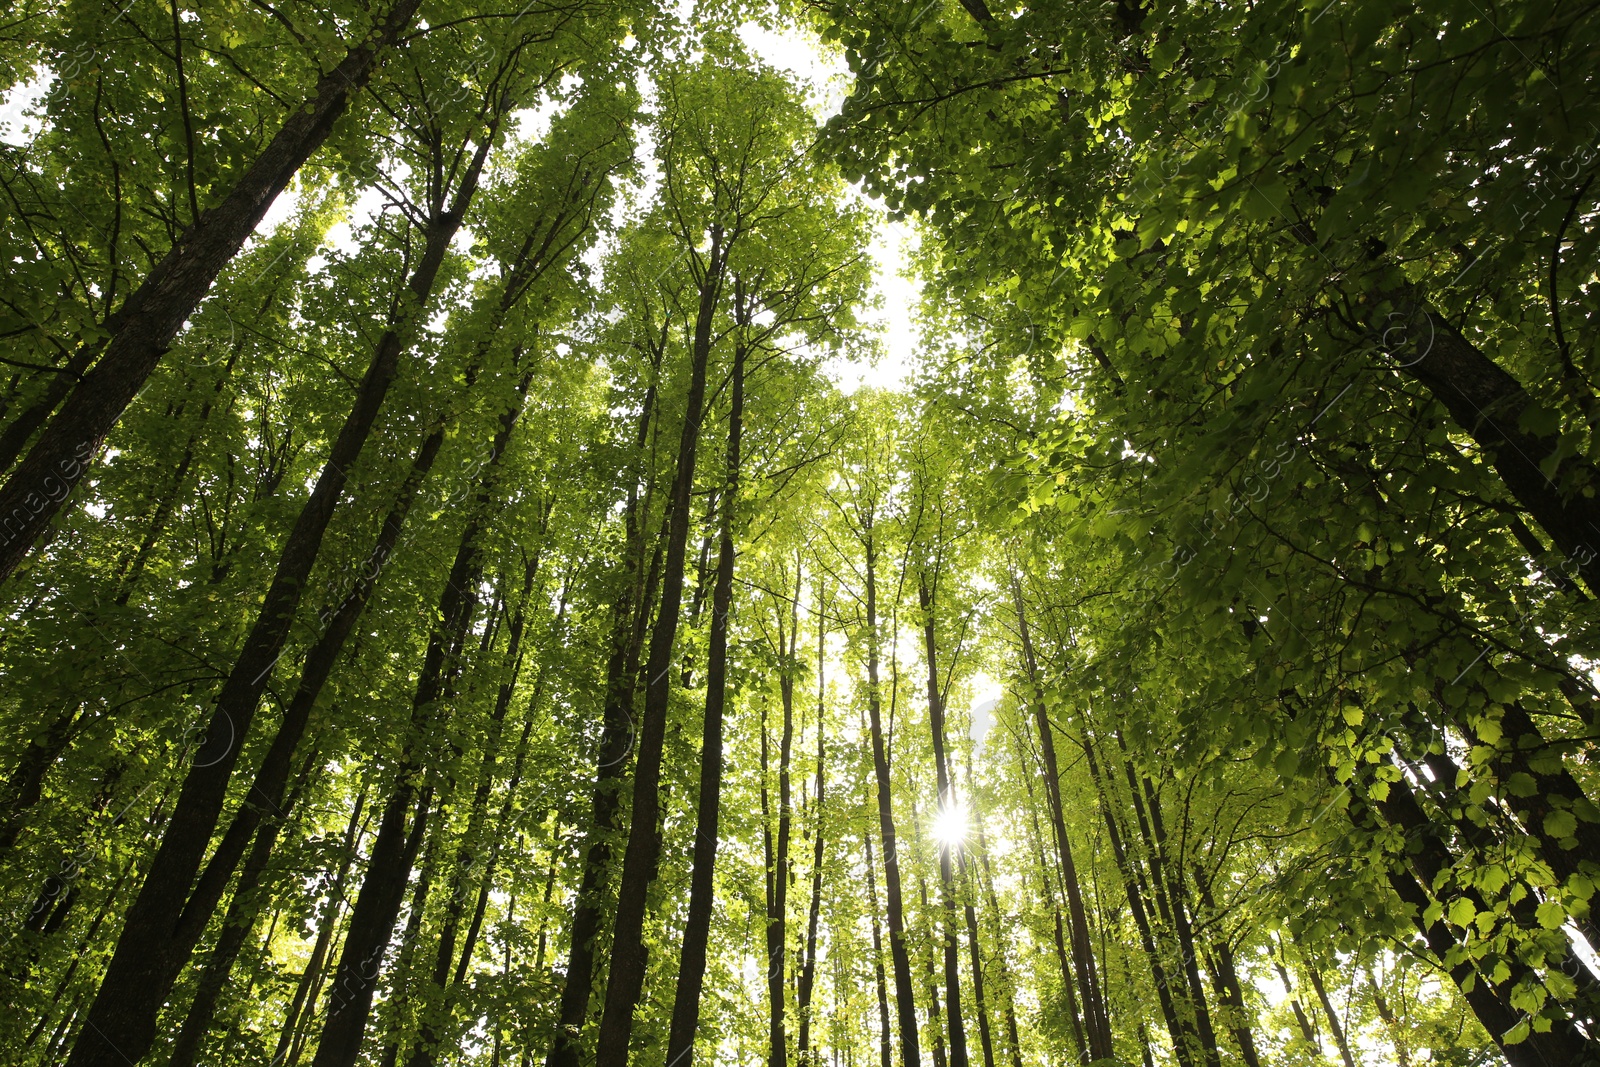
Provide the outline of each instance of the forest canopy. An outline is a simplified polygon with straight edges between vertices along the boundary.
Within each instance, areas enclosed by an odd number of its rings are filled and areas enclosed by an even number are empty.
[[[25,1067],[592,1067],[1475,1066],[1600,1064],[1600,335],[1600,8],[1571,0],[1067,4],[516,0],[12,0],[0,22],[0,812],[0,1053]]]

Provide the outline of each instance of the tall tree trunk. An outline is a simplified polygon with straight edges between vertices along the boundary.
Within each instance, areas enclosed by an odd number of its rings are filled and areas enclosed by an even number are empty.
[[[957,842],[941,840],[939,844],[939,865],[941,896],[943,956],[951,1067],[969,1067],[959,976],[959,947],[952,854]],[[952,785],[946,751],[943,695],[938,669],[934,593],[926,571],[918,569],[918,598],[923,618],[924,656],[927,673],[927,697],[938,793],[939,816],[953,812],[959,804]]]
[[[1192,1047],[1198,1041],[1187,1019],[1180,1016],[1173,998],[1170,981],[1135,872],[1133,861],[1126,850],[1120,825],[1114,809],[1116,799],[1109,780],[1102,776],[1092,745],[1085,748],[1092,781],[1095,785],[1108,837],[1145,955],[1149,963],[1160,1006],[1176,1058],[1182,1067],[1192,1064]]]
[[[457,946],[468,897],[486,898],[491,873],[489,865],[493,849],[483,837],[507,711],[510,704],[512,684],[501,685],[489,718],[488,731],[465,829],[451,867],[445,907],[432,970],[428,978],[428,989],[420,995],[422,1024],[407,1067],[433,1067],[443,1044],[454,1039],[454,1027],[449,1023],[455,1008],[455,985],[451,980],[457,966]],[[537,550],[527,561],[521,595],[511,623],[505,655],[506,675],[513,682],[522,665],[521,640],[526,620],[526,612],[537,575],[540,554]],[[469,890],[474,879],[481,884],[481,892],[474,894]],[[468,966],[471,945],[462,958],[461,967]],[[475,928],[468,940],[475,939]]]
[[[616,831],[627,758],[633,746],[633,715],[640,662],[666,537],[659,538],[647,572],[644,565],[646,538],[643,529],[649,509],[647,498],[641,507],[637,479],[633,481],[624,512],[626,543],[623,565],[624,581],[613,604],[605,697],[589,823],[569,937],[569,953],[556,1023],[545,1067],[579,1067],[582,1037],[594,984],[596,943],[604,916],[603,899],[611,863],[611,836]],[[653,380],[643,400],[634,453],[643,456],[658,394]],[[653,349],[652,375],[658,373],[662,348]],[[670,531],[670,500],[666,522]]]
[[[482,572],[481,555],[488,510],[495,498],[501,467],[514,427],[517,410],[509,410],[502,419],[489,461],[482,468],[454,559],[439,596],[436,625],[432,628],[413,696],[412,710],[398,769],[351,918],[346,941],[335,976],[335,986],[313,1067],[352,1067],[359,1054],[385,950],[393,932],[417,850],[426,832],[433,786],[418,786],[427,775],[428,746],[447,714],[443,709],[462,666],[462,654],[477,604],[477,586]],[[408,829],[406,816],[415,807],[416,813]]]
[[[315,1004],[343,904],[343,888],[358,851],[358,846],[371,820],[371,812],[365,809],[366,791],[364,786],[351,819],[344,842],[338,868],[330,884],[312,952],[298,980],[289,1006],[286,1011],[272,1063],[292,1067],[299,1055],[288,1056],[297,1036],[302,1032],[302,1017],[309,1014],[310,1006]],[[174,1061],[167,1067],[178,1067],[175,1054]]]
[[[1137,777],[1120,732],[1116,732],[1115,737],[1120,750],[1138,823],[1143,834],[1153,882],[1159,887],[1165,886],[1164,896],[1170,909],[1170,921],[1177,936],[1181,963],[1188,989],[1199,1053],[1203,1062],[1213,1067],[1220,1063],[1219,1052],[1198,964],[1199,955],[1188,914],[1189,907],[1180,864],[1170,863],[1166,854],[1167,838],[1159,797],[1149,779]]]
[[[1084,1009],[1086,1035],[1091,1061],[1114,1058],[1109,1024],[1096,973],[1088,922],[1066,828],[1060,790],[1060,775],[1054,746],[1053,729],[1044,706],[1038,668],[1019,587],[1015,594],[1024,663],[1034,695],[1033,704],[1045,774],[1046,798],[1059,852],[1068,904],[1070,937],[1074,968]]]
[[[888,1003],[887,983],[883,962],[883,951],[876,883],[876,873],[870,834],[863,834],[865,849],[873,945],[873,963],[878,1006],[880,1067],[890,1067],[893,1061],[891,1024]]]
[[[1539,434],[1523,428],[1522,418],[1534,403],[1524,386],[1430,306],[1408,293],[1396,295],[1395,304],[1426,321],[1426,337],[1418,340],[1419,355],[1412,351],[1396,353],[1399,368],[1429,391],[1484,451],[1511,496],[1542,526],[1560,552],[1575,563],[1591,593],[1600,595],[1600,553],[1595,546],[1600,525],[1600,498],[1560,488],[1565,485],[1594,483],[1600,473],[1583,455],[1567,455],[1548,477],[1540,464],[1561,451],[1558,433]]]
[[[1021,1067],[1021,1053],[1015,1006],[1015,983],[1007,961],[1009,955],[1003,917],[994,888],[994,881],[989,859],[988,848],[981,810],[974,806],[974,820],[978,838],[982,888],[993,925],[996,945],[995,961],[1000,971],[1002,998],[1002,1012],[1006,1030],[1007,1049],[1012,1067]],[[969,761],[968,778],[970,784],[972,775]]]
[[[1230,1011],[1229,1023],[1246,1067],[1261,1067],[1253,1036],[1252,1017],[1246,1002],[1235,964],[1233,952],[1224,931],[1217,926],[1212,939],[1212,960],[1208,965],[1212,972],[1219,998]],[[1194,879],[1199,891],[1202,905],[1210,917],[1208,921],[1212,924],[1219,923],[1221,914],[1212,895],[1210,885],[1196,867]]]
[[[735,562],[733,520],[739,486],[740,448],[743,416],[745,350],[743,344],[736,346],[733,366],[726,463],[726,484],[722,494],[717,568],[708,656],[697,819],[688,911],[685,924],[666,1057],[668,1064],[692,1067],[714,894],[713,875],[719,831],[720,798],[723,769],[723,719],[727,685],[727,647]]]
[[[794,698],[793,677],[786,665],[780,675],[780,700],[783,711],[778,768],[778,798],[775,842],[766,791],[767,757],[765,723],[763,718],[762,759],[763,841],[766,861],[765,876],[767,975],[769,1020],[767,1060],[769,1067],[784,1067],[787,1061],[787,1034],[784,1020],[786,1000],[787,921],[790,841],[792,830],[792,800],[791,767],[794,726]],[[781,611],[778,620],[778,654],[786,664],[792,659],[796,639],[799,578],[797,573],[795,596],[790,602],[790,616],[796,620],[794,626],[787,625]]]
[[[1330,1030],[1340,1054],[1344,1067],[1357,1067],[1353,1057],[1342,1025],[1315,964],[1310,959],[1304,959],[1305,969],[1328,1021]]]
[[[233,185],[223,200],[194,220],[121,307],[103,325],[108,336],[103,342],[83,340],[70,364],[87,364],[81,353],[102,347],[97,361],[84,373],[0,491],[0,583],[11,575],[79,480],[83,478],[112,427],[144,383],[224,266],[234,257],[301,166],[324,141],[352,98],[365,84],[379,60],[408,29],[421,0],[397,0],[362,41],[350,47],[341,61],[320,78],[310,97],[290,112],[269,144]],[[121,1047],[136,1061],[150,1041],[134,1050],[137,1034],[106,1034],[96,1047]],[[96,1034],[112,1019],[91,1007],[85,1032]],[[95,1060],[80,1059],[75,1047],[73,1064],[125,1062],[110,1050]]]
[[[153,1042],[159,1007],[216,904],[250,836],[225,842],[233,858],[220,854],[196,886],[195,877],[226,798],[228,782],[274,666],[281,655],[332,514],[398,371],[400,358],[414,333],[417,314],[427,305],[445,255],[476,190],[493,136],[492,125],[465,172],[448,210],[435,210],[427,224],[424,254],[407,284],[415,306],[381,336],[352,408],[335,441],[317,483],[284,544],[275,575],[250,634],[216,700],[215,709],[143,885],[127,915],[121,937],[71,1057],[68,1067],[116,1067],[142,1057]],[[293,757],[290,750],[268,754],[286,762]]]
[[[804,958],[797,987],[798,1034],[796,1047],[798,1067],[815,1067],[816,1055],[811,1048],[812,1001],[816,972],[818,931],[823,884],[824,844],[825,734],[826,691],[825,686],[825,632],[824,588],[819,578],[816,589],[817,641],[817,744],[813,815],[814,825],[811,890],[809,899]]]
[[[196,983],[196,992],[174,1044],[166,1067],[192,1067],[196,1055],[214,1017],[217,1004],[238,955],[253,929],[262,905],[262,882],[280,830],[273,824],[283,822],[300,807],[301,797],[309,783],[319,755],[314,746],[296,777],[295,786],[274,819],[260,828],[243,867],[220,932]],[[365,799],[364,792],[358,799],[346,832],[346,847],[351,846]]]
[[[1088,1047],[1065,937],[1060,904],[1055,892],[1055,880],[1051,875],[1051,863],[1047,858],[1043,835],[1038,819],[1038,803],[1031,784],[1031,775],[1023,774],[1022,779],[1027,799],[1026,809],[1030,820],[1031,836],[1030,841],[1040,880],[1040,898],[1048,903],[1053,924],[1053,940],[1064,999],[1077,1055],[1081,1058],[1087,1054]],[[1029,766],[1032,762],[1019,735],[1017,739],[1019,766]]]
[[[661,603],[649,650],[644,701],[637,746],[630,829],[623,862],[615,918],[611,964],[597,1044],[596,1067],[626,1067],[634,1012],[642,990],[646,967],[646,949],[642,937],[649,886],[655,878],[659,856],[660,769],[671,688],[671,668],[682,599],[685,559],[698,440],[703,411],[714,317],[721,290],[726,253],[721,226],[712,227],[708,265],[699,285],[699,299],[691,351],[691,371],[671,499],[671,515],[662,580]]]
[[[877,551],[874,517],[870,512],[864,517],[862,533],[865,553],[866,612],[868,651],[868,687],[867,700],[881,842],[884,855],[886,908],[903,1067],[921,1067],[914,991],[904,924],[898,851],[893,813],[890,765],[882,722],[876,575]]]

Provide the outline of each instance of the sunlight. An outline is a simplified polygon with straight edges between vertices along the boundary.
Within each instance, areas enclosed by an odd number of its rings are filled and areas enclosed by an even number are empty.
[[[958,802],[951,805],[942,807],[935,819],[932,828],[932,836],[940,845],[945,847],[959,845],[964,841],[967,830],[967,813],[964,805]]]

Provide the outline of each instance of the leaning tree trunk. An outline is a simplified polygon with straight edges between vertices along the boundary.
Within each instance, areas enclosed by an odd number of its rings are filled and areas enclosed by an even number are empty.
[[[219,865],[211,882],[193,883],[226,797],[229,779],[275,664],[282,653],[325,532],[354,465],[372,429],[417,323],[413,312],[382,334],[351,410],[334,443],[315,486],[282,548],[278,567],[249,636],[217,698],[214,712],[139,894],[129,909],[123,932],[70,1060],[69,1067],[114,1067],[142,1057],[153,1043],[161,1003],[218,901],[227,879]],[[426,306],[450,243],[473,196],[493,135],[484,137],[448,209],[436,211],[429,220],[424,253],[408,284],[416,309]],[[244,845],[234,842],[235,859],[225,867],[229,875]]]
[[[425,752],[443,717],[441,709],[461,668],[461,656],[476,608],[485,525],[515,422],[514,410],[502,419],[489,461],[483,467],[452,565],[440,594],[436,616],[414,692],[411,717],[394,788],[390,793],[349,925],[349,931],[336,973],[334,990],[313,1067],[352,1067],[359,1054],[384,953],[392,936],[417,848],[426,832],[432,787],[417,788],[426,773]],[[408,829],[407,816],[414,806],[417,811]]]
[[[364,40],[349,48],[343,60],[321,77],[309,99],[292,110],[269,144],[230,189],[225,198],[194,221],[104,326],[109,336],[104,342],[83,340],[71,364],[86,365],[82,352],[104,344],[97,361],[84,373],[0,491],[0,583],[11,575],[74,487],[84,477],[107,435],[220,273],[248,239],[274,201],[313,152],[323,143],[355,93],[364,86],[382,55],[408,30],[421,0],[397,0]],[[103,1050],[92,1057],[81,1038],[70,1062],[79,1067],[92,1063],[123,1064],[127,1056],[137,1061],[150,1042],[118,1028],[119,1039],[107,1033],[92,1046]],[[94,1035],[110,1017],[96,1000],[84,1029]]]
[[[1059,853],[1067,900],[1072,958],[1084,1009],[1086,1037],[1091,1061],[1114,1058],[1109,1022],[1099,987],[1085,907],[1066,829],[1060,789],[1059,769],[1054,746],[1053,728],[1042,700],[1037,664],[1019,588],[1016,603],[1025,668],[1034,694],[1034,714],[1044,766],[1045,794]]]
[[[666,1063],[692,1067],[714,894],[713,876],[719,830],[719,813],[723,766],[723,718],[727,684],[727,648],[735,559],[733,517],[737,501],[744,394],[745,349],[741,344],[734,350],[726,466],[726,484],[722,494],[717,568],[709,642],[697,820],[688,911],[685,924],[666,1057]]]

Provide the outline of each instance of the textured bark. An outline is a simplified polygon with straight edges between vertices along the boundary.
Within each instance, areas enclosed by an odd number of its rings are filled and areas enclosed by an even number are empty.
[[[1402,371],[1425,387],[1484,450],[1510,495],[1540,524],[1562,554],[1574,563],[1591,593],[1600,594],[1600,496],[1585,495],[1584,489],[1600,485],[1600,471],[1582,455],[1567,456],[1546,476],[1541,465],[1558,450],[1558,436],[1536,434],[1522,428],[1521,419],[1535,403],[1525,387],[1431,307],[1417,304],[1408,294],[1391,300],[1400,309],[1391,313],[1427,326],[1411,345],[1393,355]]]
[[[397,0],[367,38],[351,46],[338,65],[321,77],[305,103],[294,108],[266,147],[221,201],[194,221],[105,325],[108,334],[97,360],[79,380],[0,490],[0,583],[16,569],[79,480],[85,476],[106,437],[224,267],[242,247],[279,194],[328,135],[354,95],[366,84],[378,61],[409,27],[420,0]],[[118,1028],[72,1054],[75,1067],[93,1063],[124,1064],[118,1047],[136,1061],[150,1041],[132,1030],[126,1033],[97,1001],[84,1032],[98,1035],[106,1022]],[[73,356],[73,364],[84,362],[80,351]],[[79,343],[90,350],[102,341]]]
[[[665,1062],[692,1067],[714,896],[714,868],[718,840],[723,762],[723,720],[727,686],[727,651],[735,562],[733,520],[739,485],[740,451],[743,414],[745,349],[736,347],[733,367],[726,462],[726,483],[722,495],[717,566],[709,642],[697,818],[688,910],[685,924]]]
[[[670,505],[671,515],[662,580],[661,602],[647,660],[645,692],[637,745],[630,827],[619,884],[610,972],[597,1043],[596,1067],[626,1067],[635,1007],[641,995],[646,966],[646,949],[642,938],[649,885],[655,880],[660,849],[660,769],[671,689],[671,669],[682,600],[691,497],[715,312],[721,290],[726,251],[721,227],[713,227],[707,270],[699,285],[699,298],[691,350],[690,378]]]
[[[787,1061],[787,1034],[785,1025],[788,891],[790,863],[789,858],[792,823],[791,765],[794,725],[794,694],[792,674],[785,670],[780,675],[780,695],[783,717],[779,747],[778,778],[778,807],[775,842],[767,788],[768,748],[763,704],[762,741],[762,792],[766,919],[765,926],[768,997],[768,1067],[784,1067]],[[778,623],[779,656],[792,661],[797,634],[798,574],[794,599],[790,600],[791,626],[780,616]]]

